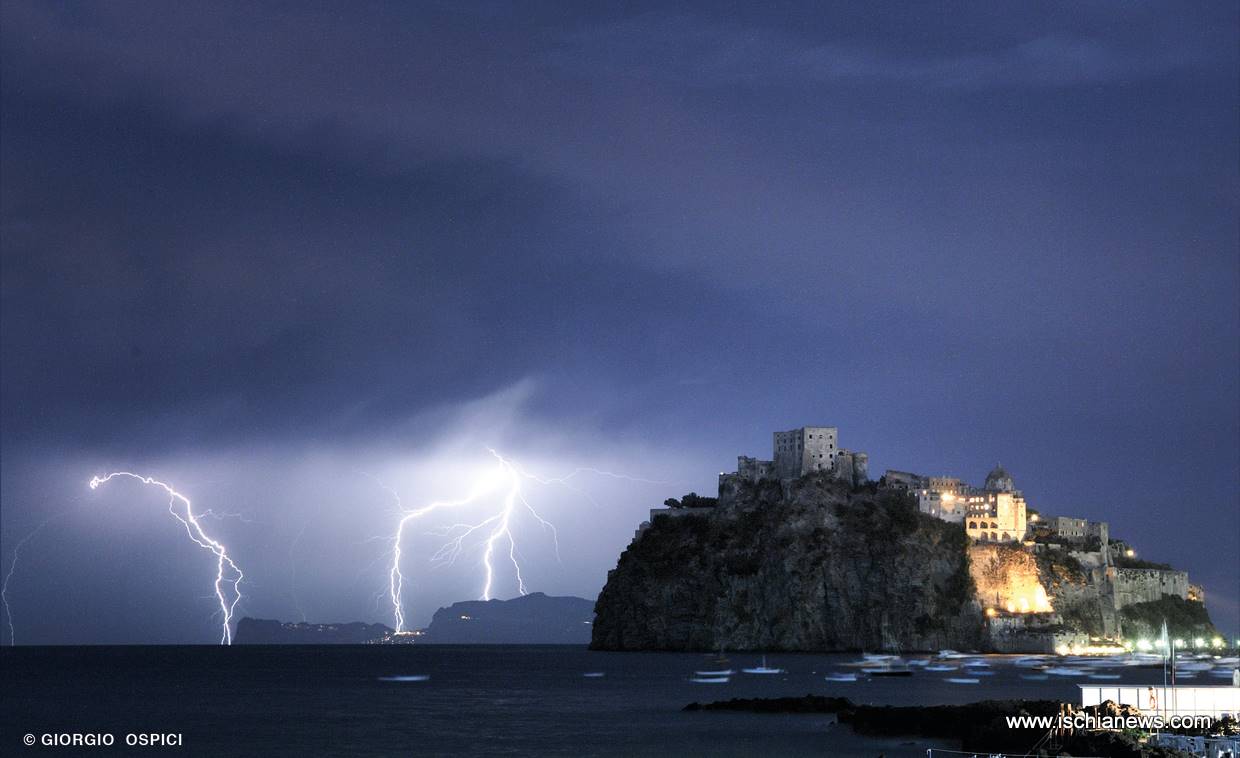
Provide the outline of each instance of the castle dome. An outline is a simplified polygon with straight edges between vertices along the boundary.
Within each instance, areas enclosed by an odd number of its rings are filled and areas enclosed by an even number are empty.
[[[1014,482],[1012,477],[1008,471],[999,464],[987,475],[985,482],[985,489],[1006,492],[1011,492],[1015,490]]]

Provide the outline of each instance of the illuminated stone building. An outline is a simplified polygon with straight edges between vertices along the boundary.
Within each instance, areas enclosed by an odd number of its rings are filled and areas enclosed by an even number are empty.
[[[962,524],[970,538],[982,542],[1011,542],[1024,540],[1027,523],[1027,508],[1022,493],[1016,489],[1011,475],[999,465],[989,473],[983,487],[972,487],[956,477],[921,477],[903,472],[888,472],[890,478],[898,482],[898,486],[914,485],[919,507],[922,512],[952,523]]]

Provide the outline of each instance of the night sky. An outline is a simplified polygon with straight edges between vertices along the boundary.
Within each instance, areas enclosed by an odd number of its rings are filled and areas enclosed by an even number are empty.
[[[463,493],[497,448],[545,478],[588,466],[658,483],[580,473],[565,487],[530,484],[530,498],[559,529],[560,561],[547,531],[526,519],[520,548],[530,589],[594,597],[648,509],[692,489],[706,494],[739,453],[769,457],[771,430],[836,424],[844,446],[870,452],[872,473],[895,468],[980,481],[1000,461],[1038,511],[1107,520],[1147,558],[1190,570],[1221,629],[1240,632],[1240,14],[1235,3],[849,4],[551,4],[73,3],[3,1],[0,164],[3,282],[0,560],[7,574],[17,543],[52,516],[23,546],[7,591],[18,643],[215,642],[210,555],[188,542],[157,493],[128,481],[90,492],[89,477],[119,468],[160,476],[224,518],[207,521],[248,574],[242,615],[393,623],[383,595],[394,502],[379,480],[411,506]],[[478,550],[437,569],[425,563],[455,515],[414,531],[406,614],[423,625],[438,606],[478,596]],[[516,595],[515,578],[501,570],[496,595]]]

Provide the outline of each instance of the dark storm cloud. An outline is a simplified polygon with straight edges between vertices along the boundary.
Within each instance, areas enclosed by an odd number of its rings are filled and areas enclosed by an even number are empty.
[[[569,71],[619,76],[663,79],[694,88],[743,84],[784,87],[810,82],[861,85],[902,84],[943,88],[1059,87],[1112,82],[1227,61],[1230,45],[1222,29],[1213,34],[1199,26],[1189,38],[1176,40],[1174,34],[1154,40],[1153,50],[1120,40],[1082,34],[1078,27],[1068,31],[1053,23],[1034,24],[1016,39],[1004,34],[981,35],[976,49],[915,49],[907,37],[851,39],[846,32],[841,39],[824,41],[803,29],[762,28],[698,16],[652,12],[574,33],[554,56]],[[911,41],[923,44],[928,41],[924,30]],[[824,8],[823,21],[831,15]]]
[[[463,404],[523,387],[510,428],[564,429],[557,451],[639,445],[701,487],[737,453],[764,453],[770,429],[812,422],[839,423],[847,445],[869,450],[876,464],[978,478],[1000,458],[1041,510],[1111,519],[1115,531],[1200,575],[1236,625],[1237,564],[1196,557],[1236,553],[1240,418],[1237,372],[1237,11],[1233,5],[1062,3],[1023,8],[988,3],[903,7],[572,5],[246,4],[174,5],[5,2],[2,34],[3,416],[6,525],[31,526],[38,455],[55,449],[57,462],[149,460],[181,451],[234,451],[311,446],[397,450],[410,437],[438,437]],[[598,575],[624,539],[582,533],[601,547]],[[1170,502],[1186,523],[1169,537],[1162,523]],[[269,523],[292,523],[290,506],[270,504]]]

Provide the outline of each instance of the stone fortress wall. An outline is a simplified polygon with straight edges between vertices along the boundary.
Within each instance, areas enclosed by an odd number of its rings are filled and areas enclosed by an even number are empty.
[[[1187,572],[1181,571],[1140,568],[1119,568],[1109,571],[1113,592],[1114,606],[1117,610],[1129,605],[1160,600],[1165,595],[1173,595],[1181,599],[1189,599],[1189,582]]]

